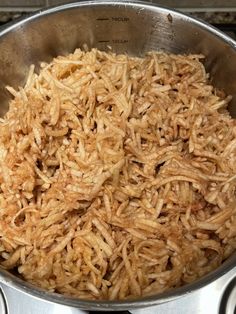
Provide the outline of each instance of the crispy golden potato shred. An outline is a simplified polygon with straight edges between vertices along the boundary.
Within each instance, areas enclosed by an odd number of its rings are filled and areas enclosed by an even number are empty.
[[[104,52],[94,49],[87,51],[76,49],[74,53],[56,58],[50,63],[43,63],[37,75],[32,65],[25,86],[17,90],[7,87],[14,96],[9,105],[9,110],[0,123],[0,266],[6,269],[15,269],[27,281],[48,290],[85,299],[127,299],[159,293],[191,282],[215,269],[234,252],[236,245],[236,208],[235,203],[236,167],[236,122],[230,116],[226,108],[231,98],[212,86],[201,60],[203,55],[177,55],[160,52],[150,52],[143,58]]]

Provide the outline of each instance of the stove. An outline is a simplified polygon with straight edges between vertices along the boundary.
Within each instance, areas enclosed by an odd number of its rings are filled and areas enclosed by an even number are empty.
[[[219,279],[200,289],[177,299],[154,307],[118,312],[122,314],[181,314],[185,313],[198,314],[236,314],[236,264],[235,268]],[[171,7],[173,7],[197,17],[205,20],[234,38],[236,40],[236,0],[210,0],[206,1],[198,0],[149,0],[152,2]],[[44,301],[9,287],[0,283],[0,314],[87,314],[95,312],[84,311],[77,308],[70,307]],[[4,27],[5,23],[11,20],[43,7],[69,2],[64,0],[16,0],[10,1],[0,0],[0,25]]]

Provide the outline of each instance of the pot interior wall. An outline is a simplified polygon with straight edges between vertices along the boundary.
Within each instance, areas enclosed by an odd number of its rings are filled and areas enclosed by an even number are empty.
[[[231,116],[236,116],[236,77],[235,73],[236,63],[236,53],[233,41],[229,44],[200,24],[181,14],[156,7],[148,7],[136,4],[122,5],[110,2],[109,5],[100,3],[92,5],[86,4],[70,6],[63,10],[52,10],[45,14],[39,14],[25,22],[20,22],[9,31],[0,34],[0,114],[3,115],[6,111],[9,94],[5,89],[6,84],[16,87],[24,84],[29,67],[31,63],[38,65],[42,61],[49,61],[54,57],[61,54],[66,54],[85,44],[90,48],[95,47],[105,51],[110,48],[117,53],[126,53],[139,56],[150,50],[163,50],[176,53],[202,53],[206,56],[205,65],[211,75],[214,85],[222,89],[233,97],[230,107]]]

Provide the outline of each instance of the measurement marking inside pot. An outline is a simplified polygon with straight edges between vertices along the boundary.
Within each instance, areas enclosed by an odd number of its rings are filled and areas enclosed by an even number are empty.
[[[109,43],[111,41],[107,40],[100,40],[97,42],[102,43]]]
[[[111,17],[111,20],[111,21],[116,22],[128,22],[130,19],[127,17],[119,16],[113,17],[115,16]],[[100,17],[95,20],[100,21],[109,21],[110,19],[110,18],[104,17]]]
[[[109,21],[109,18],[98,18],[95,20],[100,21]]]
[[[110,18],[113,20],[111,21],[120,22],[128,22],[130,19],[127,17],[117,16],[119,17],[114,17]]]
[[[114,39],[113,38],[112,43],[119,44],[124,44],[129,42],[129,40],[125,39]]]

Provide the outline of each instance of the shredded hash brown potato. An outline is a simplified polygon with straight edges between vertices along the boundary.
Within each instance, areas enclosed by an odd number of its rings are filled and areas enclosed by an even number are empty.
[[[0,265],[6,269],[15,269],[27,281],[48,290],[85,299],[124,299],[155,294],[192,282],[216,268],[233,253],[236,247],[236,203],[235,196],[236,174],[236,122],[230,116],[226,108],[231,98],[212,86],[201,62],[202,55],[179,55],[151,52],[144,58],[138,58],[102,52],[95,49],[85,52],[77,48],[73,54],[58,57],[48,64],[42,63],[40,73],[36,74],[32,65],[25,87],[18,90],[8,87],[13,96],[9,110],[0,123]]]

